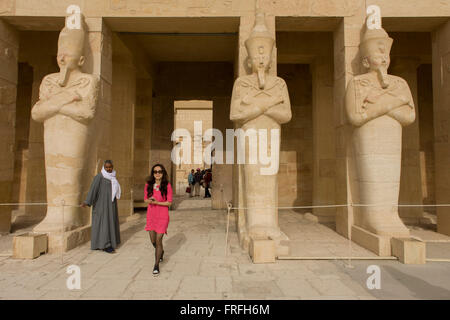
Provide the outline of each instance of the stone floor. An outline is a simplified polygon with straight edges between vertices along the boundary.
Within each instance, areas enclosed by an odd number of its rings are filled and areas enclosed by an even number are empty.
[[[425,265],[404,265],[396,261],[318,260],[279,260],[274,264],[253,265],[247,254],[239,248],[233,214],[231,219],[228,248],[225,243],[227,213],[223,210],[209,210],[198,198],[172,211],[168,234],[164,239],[165,261],[160,265],[161,273],[157,278],[151,274],[154,260],[154,250],[144,229],[145,215],[141,214],[140,218],[121,225],[122,244],[113,255],[98,251],[90,251],[88,243],[65,254],[46,254],[34,260],[13,260],[8,251],[3,251],[0,257],[0,299],[237,299],[445,299],[450,299],[450,262],[430,262]],[[348,241],[335,233],[332,229],[316,223],[307,215],[284,210],[280,215],[280,226],[291,239],[291,255],[349,255]],[[66,281],[70,275],[66,273],[67,267],[73,264],[79,266],[81,271],[81,290],[67,290]],[[379,265],[381,272],[381,289],[369,290],[365,284],[370,275],[366,272],[368,265]],[[351,251],[354,255],[367,256],[372,254],[352,243]],[[443,246],[438,253],[449,252],[449,243],[442,240],[436,244]],[[6,243],[5,236],[0,242]]]

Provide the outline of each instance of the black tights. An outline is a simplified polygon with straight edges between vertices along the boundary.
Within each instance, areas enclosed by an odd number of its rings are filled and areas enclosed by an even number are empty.
[[[155,249],[155,266],[158,266],[159,268],[159,262],[162,256],[163,250],[163,245],[162,241],[164,234],[156,233],[156,232],[152,230],[148,232],[150,233],[149,234],[151,242]]]

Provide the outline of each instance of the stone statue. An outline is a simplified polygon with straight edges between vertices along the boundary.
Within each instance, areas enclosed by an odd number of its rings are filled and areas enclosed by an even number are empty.
[[[38,232],[44,232],[61,231],[64,218],[64,232],[87,224],[83,219],[83,215],[78,206],[82,199],[83,185],[90,155],[89,149],[94,141],[91,122],[94,117],[97,103],[99,84],[98,78],[90,74],[82,73],[81,68],[84,62],[83,50],[85,38],[84,19],[78,28],[69,28],[66,20],[66,25],[59,35],[58,45],[57,62],[60,69],[59,73],[50,74],[44,77],[40,87],[39,100],[32,108],[32,118],[36,121],[44,123],[44,138],[45,160],[47,191],[47,213],[45,219],[33,229]],[[61,205],[62,201],[68,206],[64,208],[64,217],[63,219]]]
[[[395,237],[409,237],[409,231],[399,217],[397,204],[399,197],[402,143],[402,127],[413,123],[415,119],[415,111],[413,99],[407,82],[401,78],[387,74],[390,61],[390,52],[393,40],[380,25],[376,28],[366,28],[360,47],[361,58],[363,66],[367,69],[367,73],[356,76],[349,82],[346,93],[345,104],[348,120],[354,127],[352,138],[359,197],[359,203],[367,206],[357,207],[354,214],[354,224],[374,234]]]
[[[230,112],[230,119],[236,123],[238,127],[246,131],[250,129],[258,130],[263,129],[268,131],[268,153],[280,153],[280,145],[272,149],[270,134],[272,129],[280,130],[280,124],[289,122],[292,117],[287,87],[284,80],[268,73],[275,41],[266,27],[264,14],[258,10],[254,27],[245,44],[249,57],[249,65],[252,69],[252,74],[240,77],[235,81],[233,89]],[[246,152],[246,160],[244,165],[243,184],[245,211],[246,237],[275,239],[276,247],[280,248],[279,241],[288,239],[280,230],[278,222],[278,193],[277,174],[279,167],[279,163],[276,164],[275,173],[269,174],[261,174],[262,163],[250,164],[248,160],[248,152]]]

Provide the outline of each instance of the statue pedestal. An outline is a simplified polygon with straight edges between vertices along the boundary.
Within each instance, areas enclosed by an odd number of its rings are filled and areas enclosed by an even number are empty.
[[[47,233],[48,237],[48,249],[49,253],[57,253],[66,252],[90,240],[91,234],[91,225],[87,225],[61,234],[61,232],[51,232]]]
[[[13,259],[34,259],[47,252],[47,234],[31,233],[26,233],[21,235],[13,237]]]
[[[408,264],[426,264],[426,246],[425,242],[423,242],[410,238],[392,238],[391,241],[392,251],[393,255],[397,257],[401,263]]]
[[[351,232],[351,240],[363,247],[373,252],[379,256],[391,256],[391,237],[387,236],[383,236],[377,235],[368,231],[357,226],[353,225]]]
[[[274,263],[276,258],[282,256],[289,256],[289,246],[281,245],[280,240],[276,240],[265,237],[248,237],[248,250],[249,254],[252,259],[253,263]]]
[[[252,259],[253,263],[275,263],[276,251],[275,245],[275,241],[267,238],[251,238],[249,246],[249,253]]]

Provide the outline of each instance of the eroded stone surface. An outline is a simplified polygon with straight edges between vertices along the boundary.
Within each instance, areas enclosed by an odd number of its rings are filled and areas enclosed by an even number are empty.
[[[366,73],[354,77],[348,84],[345,101],[346,112],[349,122],[354,126],[352,134],[352,143],[356,174],[354,202],[363,205],[354,209],[354,224],[374,234],[381,236],[388,236],[409,237],[409,231],[399,218],[397,205],[399,199],[402,144],[402,127],[411,124],[415,119],[415,111],[414,102],[408,84],[402,78],[386,74],[390,61],[389,55],[393,40],[381,27],[374,29],[366,28],[360,46],[360,55],[362,59],[362,65],[367,69]]]
[[[87,183],[89,163],[97,140],[91,124],[96,112],[99,87],[99,79],[91,74],[82,73],[81,68],[84,63],[84,51],[85,31],[84,20],[81,15],[80,29],[71,29],[67,26],[61,31],[58,42],[58,52],[57,61],[61,72],[48,75],[42,81],[39,92],[39,99],[32,109],[32,116],[33,120],[44,123],[44,141],[47,196],[47,212],[45,218],[34,230],[38,232],[57,232],[66,231],[81,227],[88,223],[79,206]],[[60,247],[62,243],[54,245]]]

